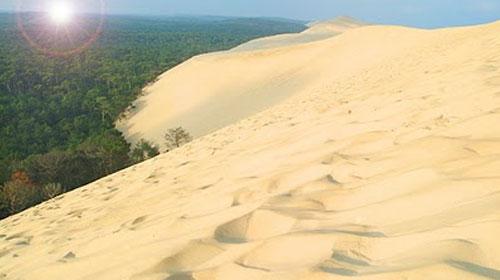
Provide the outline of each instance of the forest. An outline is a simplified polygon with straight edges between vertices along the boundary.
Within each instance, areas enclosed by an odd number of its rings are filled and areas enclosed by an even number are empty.
[[[66,192],[158,154],[154,144],[143,141],[133,148],[114,127],[114,123],[141,93],[143,87],[154,80],[158,75],[197,54],[232,48],[246,41],[259,37],[276,34],[301,31],[305,29],[304,23],[276,19],[254,18],[108,16],[92,45],[82,51],[63,56],[51,55],[30,45],[19,29],[18,18],[14,14],[0,13],[0,218],[4,218],[57,195]],[[57,40],[46,37],[46,42],[58,44]]]

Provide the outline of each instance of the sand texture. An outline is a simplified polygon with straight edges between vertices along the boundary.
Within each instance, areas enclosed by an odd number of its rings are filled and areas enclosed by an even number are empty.
[[[217,102],[228,101],[219,110],[235,120],[265,103],[268,109],[202,137],[181,148],[98,181],[0,222],[0,279],[163,280],[254,280],[303,279],[307,280],[364,279],[388,280],[413,279],[500,279],[500,22],[487,25],[429,31],[389,26],[370,26],[352,29],[329,39],[275,48],[211,55],[192,60],[165,74],[167,93],[162,98],[181,98],[174,111],[180,114],[193,110],[207,121],[207,127],[197,128],[195,121],[185,124],[201,135],[213,129],[209,112],[196,106],[218,106]],[[155,140],[154,127],[166,120],[138,112],[132,123],[149,122],[142,133]],[[146,103],[144,112],[158,110],[157,105]]]
[[[133,143],[143,138],[164,146],[163,136],[169,128],[181,126],[196,137],[202,136],[266,109],[307,88],[317,77],[318,68],[312,66],[321,61],[329,50],[329,46],[320,42],[338,35],[345,31],[359,27],[363,24],[352,19],[342,17],[331,21],[312,23],[309,29],[297,34],[285,34],[254,40],[228,51],[212,53],[197,56],[161,75],[157,81],[144,89],[144,95],[135,102],[133,110],[123,119],[117,122],[117,128],[122,131],[128,140]]]

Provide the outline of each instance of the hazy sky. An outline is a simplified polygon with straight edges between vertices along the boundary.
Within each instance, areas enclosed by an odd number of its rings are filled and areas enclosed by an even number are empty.
[[[432,27],[456,25],[465,25],[500,20],[500,0],[105,0],[108,14],[145,14],[164,15],[181,14],[208,15],[280,17],[308,20],[323,19],[331,18],[340,15],[349,15],[367,21],[376,23],[399,24],[422,27]],[[0,10],[12,10],[15,2],[68,1],[72,0],[0,0]],[[80,2],[97,3],[99,0],[78,0]]]

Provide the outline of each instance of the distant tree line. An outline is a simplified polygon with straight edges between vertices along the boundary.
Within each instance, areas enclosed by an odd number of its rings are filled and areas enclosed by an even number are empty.
[[[140,140],[130,152],[128,143],[119,138],[119,134],[108,134],[104,143],[104,138],[97,138],[86,141],[76,149],[63,151],[55,150],[44,154],[31,156],[23,161],[23,165],[18,168],[12,174],[10,180],[0,187],[0,217],[6,217],[24,210],[30,207],[95,180],[106,175],[111,174],[127,166],[153,158],[160,154],[160,150],[158,146],[144,139]],[[164,137],[165,141],[166,152],[178,148],[192,140],[191,136],[184,128],[178,127],[167,131]],[[121,143],[112,147],[107,145],[111,143]],[[111,138],[118,138],[114,141],[110,141]]]
[[[0,13],[0,218],[16,213],[35,204],[157,155],[160,151],[155,144],[144,140],[133,146],[126,142],[121,133],[115,129],[114,123],[141,93],[143,87],[154,80],[162,72],[197,54],[231,48],[254,38],[281,33],[302,31],[305,27],[300,23],[267,19],[203,18],[177,17],[179,18],[113,16],[108,18],[102,34],[92,47],[78,54],[66,57],[52,57],[44,55],[30,47],[21,35],[16,25],[15,15]],[[184,130],[170,130],[165,145],[170,149],[184,144],[190,137],[176,135]]]

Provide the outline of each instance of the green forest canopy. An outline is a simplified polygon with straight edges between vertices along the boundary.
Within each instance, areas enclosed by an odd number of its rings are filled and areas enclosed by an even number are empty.
[[[64,57],[47,56],[30,47],[20,33],[16,24],[16,17],[12,14],[0,14],[0,185],[10,180],[15,171],[24,170],[35,185],[48,183],[67,184],[64,188],[69,189],[89,182],[132,164],[129,145],[114,127],[114,122],[138,96],[145,85],[155,79],[159,74],[197,54],[232,48],[246,41],[259,37],[276,34],[303,31],[305,27],[303,23],[276,19],[251,18],[187,17],[155,17],[111,16],[107,18],[101,35],[89,49],[75,55]],[[49,176],[39,170],[46,160],[55,161],[66,165],[56,170]],[[52,174],[78,170],[86,166],[97,166],[99,170],[78,174]],[[75,176],[75,180],[64,182],[51,181],[66,176]]]

